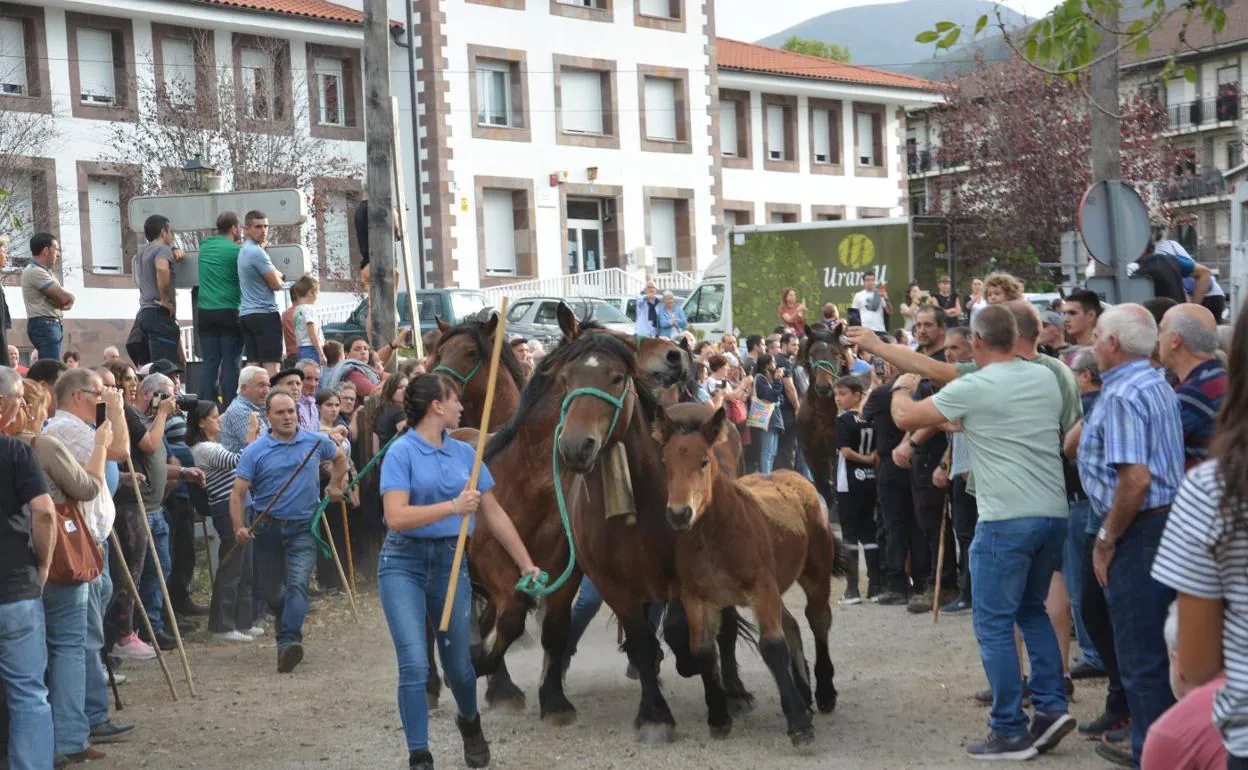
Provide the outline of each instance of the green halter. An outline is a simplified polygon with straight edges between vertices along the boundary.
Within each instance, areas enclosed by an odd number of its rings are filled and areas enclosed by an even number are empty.
[[[812,359],[811,364],[811,369],[812,373],[816,372],[821,369],[828,371],[834,376],[840,376],[841,371],[839,363],[826,359]]]
[[[483,366],[485,360],[479,360],[475,366],[471,369],[467,375],[462,375],[454,369],[445,365],[439,365],[433,369],[433,373],[445,373],[464,387],[479,373]]]
[[[555,492],[561,521],[569,547],[569,561],[563,573],[550,585],[548,573],[543,572],[535,579],[530,575],[522,576],[515,586],[516,590],[533,597],[548,596],[557,591],[570,577],[575,566],[576,554],[574,540],[560,475],[558,443],[563,431],[570,408],[575,399],[581,396],[592,396],[607,402],[614,408],[610,427],[606,435],[607,440],[614,433],[631,383],[630,377],[624,384],[621,394],[617,397],[597,388],[588,387],[575,389],[566,394],[561,405],[560,419],[555,431],[552,458]]]

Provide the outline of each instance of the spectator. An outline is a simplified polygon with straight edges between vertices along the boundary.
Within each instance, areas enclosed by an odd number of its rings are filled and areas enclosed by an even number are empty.
[[[74,350],[66,351],[62,356],[62,362],[69,368],[77,368],[80,364],[80,356],[78,352]]]
[[[534,370],[535,366],[528,339],[521,336],[516,336],[511,339],[509,343],[513,353],[516,357],[526,374],[526,378],[531,376]]]
[[[915,315],[919,309],[927,301],[923,298],[926,293],[921,288],[917,281],[911,281],[907,287],[906,297],[901,307],[901,312],[903,319],[903,327],[905,331],[911,332],[913,328]]]
[[[26,377],[39,382],[49,388],[53,386],[62,373],[68,369],[67,365],[58,359],[40,358],[31,365],[27,372]]]
[[[236,393],[243,352],[243,338],[239,323],[241,296],[238,267],[242,229],[237,212],[226,211],[217,216],[216,234],[201,241],[198,258],[199,282],[196,292],[198,334],[203,355],[203,365],[199,394],[203,399],[216,402],[219,398],[227,407]]]
[[[53,271],[61,253],[59,239],[51,233],[41,232],[32,236],[29,245],[31,258],[21,275],[21,287],[27,315],[27,335],[32,345],[37,349],[39,357],[59,360],[63,331],[62,319],[64,311],[72,308],[75,301],[74,295],[66,291],[54,275]]]
[[[778,404],[777,410],[781,415],[782,430],[779,439],[774,467],[780,469],[803,471],[799,465],[796,416],[800,408],[800,401],[804,393],[799,380],[804,380],[808,387],[809,379],[805,374],[794,362],[800,348],[800,339],[792,332],[785,332],[780,337],[778,353],[774,357],[785,396]]]
[[[299,358],[314,361],[324,365],[326,361],[322,348],[320,332],[314,306],[319,297],[319,282],[308,273],[298,279],[290,289],[294,303],[293,321],[295,342],[295,349]]]
[[[407,426],[403,403],[404,394],[408,383],[408,378],[397,375],[386,380],[381,389],[381,410],[377,415],[374,422],[374,431],[377,436],[378,446],[383,446]]]
[[[355,387],[352,383],[343,382],[334,387],[333,391],[339,396],[339,414],[335,424],[347,427],[349,440],[354,442],[357,438],[356,417],[357,396]]]
[[[971,290],[965,299],[965,305],[967,309],[967,316],[966,323],[969,325],[980,310],[987,306],[987,301],[984,294],[984,281],[978,277],[973,277],[971,281]]]
[[[144,221],[144,234],[148,242],[139,251],[135,264],[136,278],[139,288],[139,310],[126,344],[127,351],[134,362],[141,365],[160,359],[180,362],[184,360],[181,338],[181,329],[177,321],[175,280],[176,266],[183,258],[182,250],[174,247],[174,231],[169,219],[162,215],[151,215]]]
[[[318,461],[333,463],[329,495],[341,490],[347,466],[345,453],[327,436],[300,430],[294,398],[276,389],[267,396],[265,410],[271,429],[245,448],[236,471],[236,480],[229,499],[230,512],[236,541],[250,543],[254,534],[245,526],[243,515],[246,496],[251,492],[256,509],[269,509],[269,519],[256,533],[256,557],[260,575],[260,587],[277,619],[277,668],[280,673],[290,673],[303,659],[302,628],[308,605],[308,590],[316,549],[309,523],[320,498],[319,463],[299,464],[315,445]],[[292,467],[298,469],[281,499],[275,499],[277,491],[291,478]]]
[[[272,385],[272,389],[285,391],[294,399],[298,402],[302,388],[302,384],[304,376],[300,369],[291,367],[277,372],[271,379]]]
[[[1224,400],[1227,386],[1227,371],[1217,357],[1217,323],[1212,313],[1204,306],[1185,303],[1173,307],[1165,313],[1159,329],[1159,356],[1161,363],[1180,380],[1177,391],[1184,436],[1185,467],[1190,469],[1207,458],[1209,445],[1214,435],[1215,420]]]
[[[27,368],[21,366],[21,358],[19,349],[14,345],[7,345],[8,363],[9,367],[17,370],[20,374],[24,374],[28,372]]]
[[[945,313],[947,325],[957,325],[963,316],[962,303],[952,289],[952,282],[950,276],[942,274],[937,278],[938,288],[938,293],[932,298],[935,303]]]
[[[328,370],[338,365],[343,357],[344,351],[342,343],[335,340],[330,340],[324,344],[322,350],[325,363],[324,368]]]
[[[1152,280],[1155,297],[1166,297],[1181,305],[1188,300],[1183,285],[1183,271],[1178,261],[1172,254],[1157,250],[1157,246],[1166,242],[1154,241],[1146,251],[1136,260],[1137,268],[1134,275],[1147,277]]]
[[[861,413],[866,394],[862,381],[857,377],[851,375],[838,378],[833,388],[835,402],[840,412],[836,419],[837,468],[836,473],[837,510],[851,558],[846,593],[839,603],[850,605],[861,603],[858,552],[862,553],[868,569],[868,601],[877,598],[880,586],[880,564],[875,521],[876,495],[875,466],[879,463],[873,445],[873,432]]]
[[[1097,322],[1103,310],[1099,296],[1094,292],[1084,289],[1079,289],[1072,292],[1063,303],[1063,313],[1065,317],[1065,331],[1074,345],[1084,347],[1091,347]]]
[[[234,485],[235,473],[240,458],[238,453],[229,451],[218,440],[221,434],[221,421],[216,403],[200,400],[188,421],[188,442],[197,465],[205,472],[205,484],[212,521],[219,538],[218,570],[213,585],[209,613],[208,629],[216,641],[249,642],[264,634],[264,629],[254,623],[252,594],[253,548],[251,544],[243,545],[235,555],[227,560],[236,543],[229,510],[229,495]],[[258,412],[250,412],[245,442],[250,445],[259,435],[262,425]]]
[[[8,714],[8,763],[11,768],[50,768],[54,743],[54,729],[45,676],[49,660],[41,595],[46,582],[57,532],[57,514],[34,451],[21,441],[0,434],[0,624],[4,631],[0,638],[0,682],[4,690]],[[6,429],[16,419],[23,398],[21,378],[12,369],[0,366],[0,432]]]
[[[267,431],[268,426],[264,416],[264,404],[270,389],[269,375],[262,367],[248,366],[241,371],[237,398],[232,401],[221,417],[221,429],[218,441],[226,450],[239,454],[249,442],[246,438],[250,429],[251,415],[255,413],[261,424],[261,431]]]
[[[828,329],[834,329],[836,325],[840,322],[839,309],[835,303],[829,301],[823,304],[822,313],[823,319],[819,322]]]
[[[342,446],[344,454],[348,457],[348,472],[355,470],[351,467],[352,446],[349,436],[349,429],[338,422],[341,409],[341,399],[334,390],[320,389],[315,396],[319,419],[316,432],[326,435]],[[333,559],[318,550],[315,573],[317,584],[329,596],[343,595],[344,589]],[[341,555],[346,553],[347,545],[342,517],[335,515],[326,517],[336,548]],[[359,507],[357,489],[352,489],[349,504],[353,507]],[[400,379],[406,381],[406,377],[400,375],[389,378],[385,385]],[[327,474],[322,472],[322,481],[327,481]]]
[[[961,432],[955,431],[948,434],[948,446],[941,462],[933,473],[932,482],[935,487],[949,490],[949,509],[951,522],[958,546],[958,576],[959,594],[957,598],[941,606],[941,612],[956,614],[970,611],[973,603],[973,584],[971,578],[969,551],[979,517],[975,497],[969,490],[970,448]],[[960,326],[946,330],[945,351],[946,361],[960,363],[972,361],[974,353],[971,343],[973,333],[969,327]]]
[[[262,212],[253,210],[246,213],[244,222],[246,239],[238,254],[238,280],[240,291],[239,321],[247,357],[251,364],[263,366],[270,375],[275,373],[282,358],[283,331],[281,319],[273,293],[283,290],[283,278],[266,251],[270,228],[268,217]]]
[[[12,326],[12,317],[3,290],[0,288],[0,348],[8,350],[9,346],[7,339],[7,335]],[[8,255],[7,251],[10,241],[9,236],[0,234],[0,271],[4,270],[8,263]]]
[[[785,428],[781,414],[781,408],[786,395],[782,377],[771,354],[763,353],[758,357],[753,378],[753,396],[755,400],[775,405],[766,429],[752,428],[753,440],[760,444],[759,469],[760,473],[769,473],[773,471],[781,434]]]
[[[862,326],[873,331],[886,332],[885,314],[892,311],[886,291],[878,290],[876,284],[876,277],[873,270],[868,270],[863,276],[863,289],[853,295],[850,308],[857,310]]]
[[[783,291],[780,305],[778,311],[778,315],[784,325],[795,332],[800,338],[805,336],[807,309],[804,302],[798,302],[795,289],[789,288]]]
[[[320,420],[316,400],[316,393],[320,390],[321,370],[315,360],[305,358],[297,362],[296,367],[302,374],[301,384],[297,399],[297,409],[300,427],[305,430],[312,432],[319,431]]]
[[[105,366],[109,366],[116,362],[120,361],[120,352],[116,347],[111,345],[104,348],[102,355],[103,356],[102,365]]]
[[[648,337],[654,337],[659,336],[659,322],[658,313],[663,301],[658,297],[656,283],[651,280],[646,283],[644,292],[637,297],[636,306],[636,332],[639,336]]]
[[[876,471],[878,504],[884,533],[882,578],[883,590],[877,602],[886,606],[907,604],[912,589],[921,590],[919,574],[927,574],[916,565],[907,573],[908,557],[912,551],[922,559],[928,552],[915,527],[907,528],[899,523],[913,517],[913,499],[909,468],[896,465],[892,453],[905,439],[905,432],[899,429],[892,418],[890,408],[891,390],[893,373],[887,365],[883,374],[884,382],[869,394],[862,415],[871,426],[879,462]],[[865,335],[878,342],[880,338],[868,330]],[[913,587],[910,577],[915,577]]]
[[[756,335],[749,335],[746,339],[746,351],[743,357],[742,364],[746,374],[750,374],[754,372],[756,368],[755,364],[758,356],[765,352],[765,342],[763,336]]]
[[[162,515],[169,528],[171,567],[166,573],[167,588],[182,634],[194,630],[194,625],[185,618],[208,614],[209,607],[193,602],[192,591],[196,558],[195,537],[196,500],[201,507],[206,507],[206,499],[202,497],[203,471],[195,467],[193,454],[186,442],[187,426],[187,415],[179,409],[166,421],[165,439],[170,468],[177,467],[180,480],[170,481]],[[179,376],[182,371],[163,359],[152,364],[153,373],[166,374],[173,383],[173,393],[177,393],[180,387]],[[197,486],[193,494],[191,485]]]
[[[664,291],[662,305],[658,310],[658,336],[674,339],[687,329],[688,321],[683,308],[676,304],[674,295],[669,291]]]
[[[967,754],[980,759],[1025,759],[1052,748],[1077,725],[1068,712],[1062,681],[1060,653],[1049,617],[1041,610],[1049,587],[1049,576],[1060,567],[1065,536],[1067,510],[1055,415],[1061,412],[1062,400],[1054,374],[1016,358],[1018,329],[1015,314],[1006,309],[984,308],[975,319],[972,345],[978,370],[949,384],[936,395],[918,402],[913,400],[919,384],[918,375],[905,375],[892,386],[892,415],[899,428],[913,430],[959,420],[969,444],[980,518],[971,548],[974,594],[973,624],[993,696],[988,740],[968,747]],[[1013,642],[1014,626],[1021,629],[1031,661],[1031,692],[1036,714],[1030,726],[1021,707],[1022,679]]]
[[[998,304],[1023,299],[1023,285],[1018,279],[1007,273],[998,272],[990,274],[985,280],[984,287],[984,298],[988,304]]]
[[[1168,517],[1170,505],[1183,475],[1182,424],[1177,396],[1148,360],[1157,345],[1157,327],[1147,310],[1137,304],[1123,304],[1107,310],[1098,321],[1093,349],[1104,386],[1095,408],[1083,424],[1077,448],[1079,474],[1099,525],[1093,556],[1094,573],[1105,594],[1112,623],[1118,665],[1131,715],[1132,759],[1138,763],[1149,726],[1173,703],[1164,664],[1166,658],[1162,627],[1174,591],[1149,576],[1152,561]],[[1103,744],[1096,750],[1104,756],[1115,756],[1114,748]]]
[[[373,368],[368,365],[371,349],[366,339],[358,336],[347,340],[345,357],[333,371],[326,374],[322,381],[325,387],[334,387],[340,382],[351,382],[355,387],[360,400],[366,399],[381,382],[381,377]]]
[[[1066,342],[1065,329],[1065,319],[1062,314],[1051,310],[1041,313],[1042,324],[1040,336],[1038,342],[1042,353],[1055,357],[1065,362],[1072,347]]]

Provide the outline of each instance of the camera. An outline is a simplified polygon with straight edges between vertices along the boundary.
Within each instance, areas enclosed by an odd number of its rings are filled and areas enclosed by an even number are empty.
[[[179,411],[190,413],[196,409],[199,400],[197,394],[186,393],[173,396],[176,406]],[[164,400],[170,397],[168,393],[160,392],[153,397],[153,405],[158,407]]]

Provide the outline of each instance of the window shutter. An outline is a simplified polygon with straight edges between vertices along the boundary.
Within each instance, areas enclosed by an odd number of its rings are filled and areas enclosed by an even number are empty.
[[[181,106],[194,106],[196,85],[194,51],[193,44],[188,40],[169,38],[162,41],[161,46],[166,94],[170,101]]]
[[[767,146],[769,160],[785,160],[785,152],[784,109],[782,105],[768,104],[766,108],[767,130]]]
[[[28,95],[27,57],[23,22],[19,19],[0,19],[0,94],[13,95]]]
[[[881,167],[885,165],[885,156],[883,144],[884,128],[884,115],[877,113],[871,114],[872,139],[873,165]]]
[[[656,269],[661,273],[673,272],[677,254],[676,201],[669,199],[650,199],[650,243],[655,259]]]
[[[603,108],[602,72],[589,70],[564,70],[561,74],[561,112],[564,131],[595,134],[604,134]]]
[[[245,108],[251,118],[272,119],[271,61],[264,51],[253,48],[246,48],[241,51],[240,60],[246,104]]]
[[[506,190],[484,190],[483,195],[484,220],[483,225],[485,256],[485,269],[487,275],[516,275],[516,257],[513,192]]]
[[[814,163],[829,164],[834,162],[830,137],[830,115],[827,109],[817,108],[811,111]]]
[[[84,28],[77,31],[80,98],[85,104],[114,104],[116,99],[112,34],[104,30]]]
[[[120,198],[120,183],[114,179],[102,179],[90,178],[88,182],[88,209],[90,221],[90,231],[94,272],[119,273],[123,272],[123,249]]]
[[[320,124],[340,126],[345,124],[343,109],[343,96],[344,68],[342,60],[326,57],[316,57],[314,61],[315,72],[318,85],[318,102],[320,110]]]
[[[655,17],[668,18],[673,18],[671,4],[669,0],[637,0],[639,7],[639,11],[642,15]]]
[[[325,275],[320,277],[330,279],[347,280],[351,278],[349,216],[347,194],[340,191],[330,191],[325,194],[325,211],[323,217],[324,230],[322,236],[325,242]]]
[[[644,82],[647,138],[673,141],[678,139],[675,87],[677,83],[670,79],[654,77],[645,77]]]
[[[478,123],[483,125],[500,126],[512,126],[510,105],[511,67],[508,63],[481,60],[477,62],[477,81]]]
[[[875,146],[872,114],[859,112],[856,116],[856,140],[858,156],[858,164],[864,166],[875,166]]]
[[[0,206],[0,220],[5,223],[5,229],[12,239],[7,248],[10,259],[8,270],[24,267],[29,261],[29,236],[35,231],[34,190],[34,180],[30,174],[17,174],[5,180],[10,194]],[[15,228],[14,223],[20,225]]]
[[[720,124],[719,133],[721,155],[728,157],[736,157],[738,154],[737,103],[732,101],[721,101],[719,105]]]

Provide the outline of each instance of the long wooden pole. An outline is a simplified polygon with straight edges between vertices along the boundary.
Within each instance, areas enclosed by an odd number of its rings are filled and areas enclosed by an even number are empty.
[[[354,593],[345,575],[342,563],[333,540],[332,533],[326,516],[322,515],[321,519],[327,542],[330,548],[333,561],[349,600],[349,602],[354,620],[359,621],[357,606]]]
[[[353,560],[352,545],[347,505],[345,499],[341,501],[340,507],[344,530],[344,545],[346,550],[348,573],[350,584],[351,591],[356,591],[355,574]]]
[[[253,534],[258,527],[269,515],[272,508],[307,463],[319,450],[320,446],[319,442],[314,442],[313,446],[306,456],[282,485],[266,507],[247,529],[249,534]],[[218,569],[225,565],[243,545],[236,540],[234,545],[219,564]]]
[[[938,557],[936,569],[935,589],[933,600],[933,622],[938,624],[940,607],[941,579],[945,554],[945,541],[946,523],[949,512],[949,493],[946,491],[942,513],[939,532]]]
[[[154,630],[143,606],[142,599],[122,550],[121,544],[114,529],[109,535],[112,551],[117,556],[124,575],[126,586],[134,598],[137,614],[140,614],[149,639],[153,641],[153,649],[164,676],[172,698],[176,703],[179,699],[171,672],[158,645],[155,641]]]
[[[481,422],[482,429],[479,433],[473,466],[466,490],[476,489],[478,482],[488,435],[488,429],[496,387],[501,351],[506,342],[505,332],[510,298],[504,297],[498,313],[498,319],[491,356],[487,387]],[[459,574],[471,515],[463,515],[439,629],[443,633],[448,630],[456,593]]]
[[[165,575],[160,561],[159,554],[150,525],[147,519],[147,514],[131,457],[127,455],[126,464],[142,516],[143,526],[146,532],[149,549],[160,587],[167,616],[182,664],[187,685],[192,697],[197,697],[189,662],[177,623],[177,619],[168,590]],[[158,648],[159,644],[149,623],[148,628],[153,646]]]

